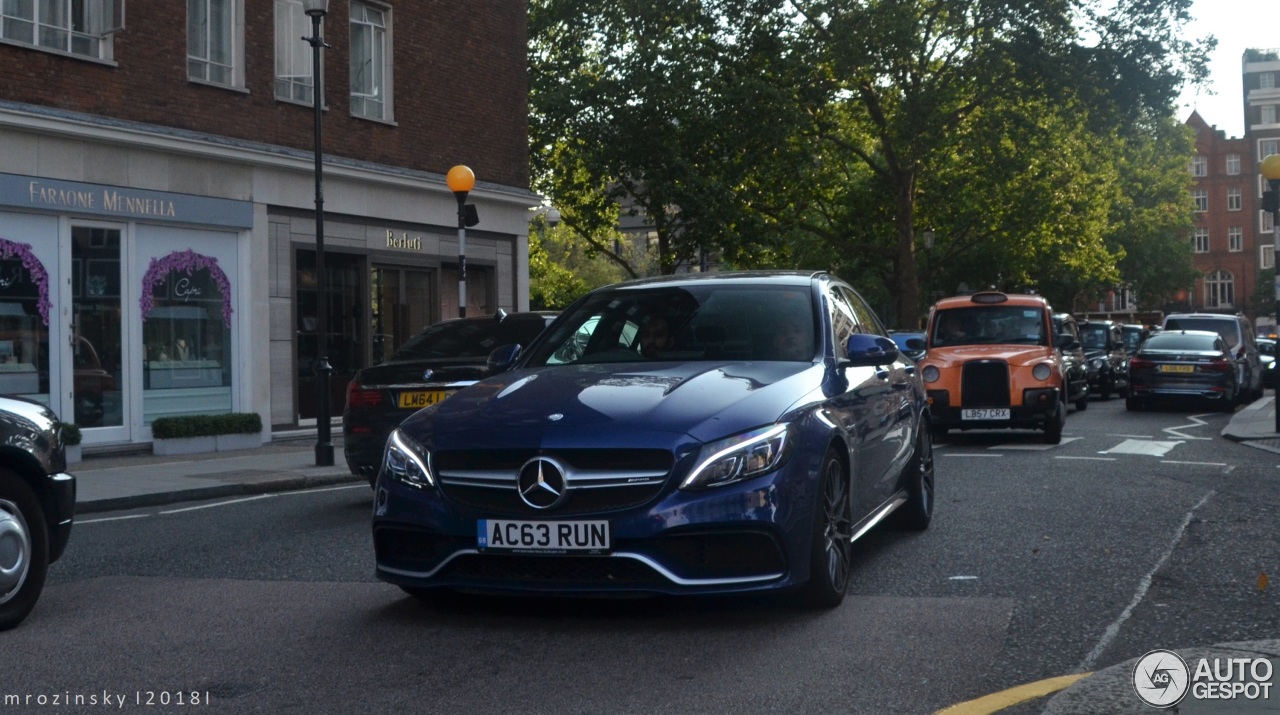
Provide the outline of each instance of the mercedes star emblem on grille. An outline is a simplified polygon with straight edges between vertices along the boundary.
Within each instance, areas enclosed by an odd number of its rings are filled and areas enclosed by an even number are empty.
[[[434,373],[432,369],[425,369],[422,375],[422,379],[425,381],[429,381],[432,377]]]
[[[518,471],[517,486],[520,497],[528,506],[541,510],[553,508],[562,502],[567,493],[567,483],[564,467],[554,460],[542,456],[526,462]]]

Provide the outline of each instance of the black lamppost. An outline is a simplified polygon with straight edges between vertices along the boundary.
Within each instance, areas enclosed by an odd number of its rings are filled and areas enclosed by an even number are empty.
[[[1264,196],[1264,208],[1272,212],[1273,223],[1273,257],[1274,289],[1276,316],[1276,324],[1280,328],[1280,264],[1276,263],[1280,256],[1280,155],[1272,154],[1263,159],[1260,165],[1260,171],[1269,184],[1269,189]],[[1280,433],[1280,387],[1278,387],[1273,407],[1275,408],[1275,431]]]
[[[304,11],[312,20],[312,36],[302,38],[312,46],[313,104],[314,118],[314,154],[317,312],[316,329],[318,333],[315,368],[317,379],[317,441],[315,447],[315,466],[333,466],[334,452],[331,439],[330,377],[332,369],[327,357],[327,321],[328,317],[326,272],[324,246],[322,148],[322,108],[323,102],[321,50],[325,45],[320,30],[322,19],[327,13],[328,0],[303,0]]]
[[[458,208],[457,220],[458,234],[458,317],[466,317],[466,263],[465,230],[467,226],[476,224],[478,220],[474,206],[466,206],[466,200],[475,183],[475,176],[473,171],[465,165],[456,165],[449,170],[446,177],[447,185],[456,197]]]

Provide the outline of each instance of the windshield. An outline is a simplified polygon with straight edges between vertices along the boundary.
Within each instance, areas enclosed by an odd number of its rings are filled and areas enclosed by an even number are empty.
[[[1131,352],[1137,349],[1143,338],[1143,330],[1125,327],[1122,330],[1123,337],[1126,349]]]
[[[1166,319],[1165,330],[1197,330],[1217,332],[1221,335],[1229,347],[1234,349],[1239,342],[1238,323],[1233,317],[1216,318],[1212,317],[1171,317]]]
[[[1107,346],[1107,338],[1108,328],[1103,325],[1084,325],[1080,327],[1080,338],[1081,342],[1086,349],[1105,349]]]
[[[530,356],[526,366],[647,360],[695,361],[752,360],[812,360],[816,353],[816,324],[809,287],[709,283],[681,288],[657,287],[602,291],[591,295],[561,319]]]
[[[944,311],[937,318],[933,327],[932,344],[936,346],[991,344],[1013,344],[1048,345],[1043,310],[1034,307],[998,306],[989,306],[955,308]]]
[[[437,323],[412,338],[391,356],[390,360],[410,360],[464,358],[486,358],[494,348],[512,343],[528,346],[545,326],[545,319],[538,315],[534,318],[522,318],[510,317],[499,323],[495,318],[452,320]]]
[[[1222,348],[1217,345],[1215,336],[1201,333],[1197,334],[1175,333],[1166,332],[1150,337],[1143,347],[1142,353],[1155,352],[1223,352]]]

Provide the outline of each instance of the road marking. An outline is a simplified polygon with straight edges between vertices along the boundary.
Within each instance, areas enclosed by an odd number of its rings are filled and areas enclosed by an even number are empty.
[[[973,457],[994,458],[998,458],[1004,456],[1000,454],[970,453],[949,453],[942,455],[946,457]]]
[[[1043,451],[1051,449],[1082,439],[1079,437],[1063,437],[1059,444],[1042,444],[1008,443],[993,446],[986,448],[992,450],[1013,450],[1036,451]]]
[[[977,580],[979,576],[967,575],[958,575],[947,578],[950,580],[955,581],[964,580]]]
[[[161,514],[172,514],[204,509],[224,506],[278,496],[275,494],[264,494],[244,498],[177,509],[166,510],[162,510],[157,513]]]
[[[1141,435],[1119,434],[1114,434],[1113,437],[1117,437],[1139,439],[1152,439],[1154,435]]]
[[[1117,636],[1120,629],[1136,607],[1145,597],[1155,575],[1164,565],[1168,561],[1191,521],[1195,512],[1215,494],[1215,490],[1209,490],[1185,515],[1168,546],[1154,565],[1142,578],[1132,600],[1123,610],[1114,622],[1108,625],[1099,641],[1078,667],[1081,670],[1093,669],[1095,662]]]
[[[309,494],[321,492],[363,488],[369,490],[367,483],[359,483],[361,484],[346,485],[327,487],[319,487],[310,489],[296,490],[285,492],[281,492],[274,494],[277,496],[284,496],[302,494]]]
[[[77,519],[73,522],[76,526],[80,525],[103,522],[142,518],[150,515],[146,514],[133,514],[114,517],[107,517],[83,520]]]
[[[1054,459],[1073,460],[1109,461],[1119,461],[1115,458],[1111,457],[1097,457],[1075,456],[1055,456]]]
[[[1180,441],[1143,441],[1131,439],[1126,440],[1108,450],[1099,451],[1099,454],[1131,454],[1161,457],[1178,445],[1184,443]]]
[[[1024,702],[1057,692],[1092,674],[1090,671],[1047,679],[1011,688],[939,710],[934,715],[988,715]]]
[[[1225,463],[1218,463],[1196,462],[1187,461],[1167,460],[1161,460],[1161,464],[1176,464],[1200,466],[1213,466],[1224,467],[1229,466]]]
[[[1192,424],[1182,425],[1163,429],[1162,431],[1175,436],[1195,440],[1209,440],[1213,437],[1205,437],[1189,435],[1183,433],[1178,430],[1185,429],[1189,429],[1207,425],[1206,421],[1199,419],[1202,415],[1190,415],[1186,418],[1192,420]]]

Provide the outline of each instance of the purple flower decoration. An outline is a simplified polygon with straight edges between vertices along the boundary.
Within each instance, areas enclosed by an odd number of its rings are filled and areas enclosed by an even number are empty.
[[[51,304],[48,293],[48,275],[42,264],[34,254],[30,244],[20,243],[0,238],[0,259],[20,258],[23,265],[28,271],[36,282],[38,290],[37,310],[41,317],[43,324],[47,326],[49,322],[49,315]]]
[[[168,278],[169,274],[178,271],[184,271],[189,277],[197,270],[207,270],[221,293],[223,300],[222,314],[225,326],[231,328],[231,316],[233,312],[230,300],[231,293],[228,279],[220,268],[216,259],[199,254],[188,248],[186,251],[174,252],[160,259],[153,258],[143,279],[141,297],[139,302],[144,322],[154,306],[153,289]]]

